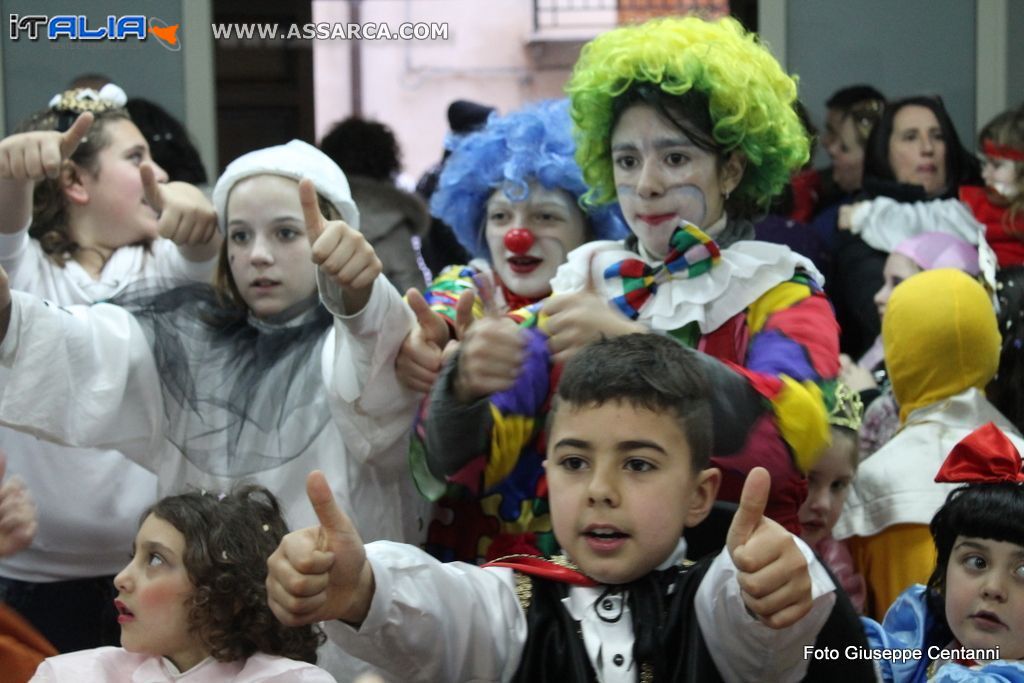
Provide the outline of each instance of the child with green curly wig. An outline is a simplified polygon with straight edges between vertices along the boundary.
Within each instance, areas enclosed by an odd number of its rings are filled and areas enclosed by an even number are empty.
[[[462,486],[471,495],[496,497],[489,541],[476,544],[476,553],[489,558],[508,550],[553,553],[542,468],[545,416],[564,361],[593,340],[639,331],[663,334],[718,359],[723,393],[740,379],[748,397],[715,414],[714,464],[724,472],[720,498],[737,501],[747,472],[759,464],[771,472],[772,487],[766,515],[799,534],[798,510],[807,492],[804,476],[829,441],[826,408],[838,369],[838,327],[814,264],[783,246],[755,241],[752,219],[808,158],[808,140],[795,111],[796,83],[760,43],[731,18],[712,22],[690,17],[662,19],[609,31],[585,46],[567,87],[576,128],[577,160],[590,187],[583,204],[601,206],[617,202],[632,234],[623,241],[593,241],[573,251],[552,281],[553,296],[535,308],[519,328],[509,319],[484,319],[473,324],[434,388],[425,432],[428,467],[434,476]]]

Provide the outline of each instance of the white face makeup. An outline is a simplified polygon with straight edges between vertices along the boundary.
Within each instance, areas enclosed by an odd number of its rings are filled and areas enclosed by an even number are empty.
[[[311,251],[298,191],[298,183],[292,179],[274,175],[256,175],[239,181],[231,190],[227,205],[227,251],[231,274],[244,301],[256,317],[263,318],[284,313],[312,297],[316,290],[316,267],[312,262]]]
[[[567,254],[586,240],[586,225],[584,217],[572,196],[562,190],[545,188],[537,183],[530,183],[527,199],[518,202],[510,200],[501,189],[494,190],[486,205],[484,235],[491,255],[494,271],[509,290],[520,296],[539,299],[551,293],[550,282],[560,265],[565,262]]]
[[[705,229],[717,222],[724,212],[726,194],[734,190],[742,176],[742,165],[729,161],[720,165],[717,156],[696,146],[691,139],[651,106],[640,104],[629,107],[621,116],[612,132],[611,147],[614,179],[618,200],[629,227],[652,256],[663,259],[669,250],[669,238],[683,220]]]

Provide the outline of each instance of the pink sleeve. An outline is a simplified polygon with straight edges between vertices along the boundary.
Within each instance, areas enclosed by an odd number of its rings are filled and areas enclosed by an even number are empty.
[[[850,599],[858,613],[863,613],[864,602],[866,595],[866,586],[864,578],[855,570],[852,556],[844,542],[828,537],[819,543],[816,549],[819,553],[823,562],[829,567]]]

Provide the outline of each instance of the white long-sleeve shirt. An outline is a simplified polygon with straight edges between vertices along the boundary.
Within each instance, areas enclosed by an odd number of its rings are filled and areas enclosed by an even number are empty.
[[[157,475],[160,495],[174,494],[190,487],[223,490],[237,479],[204,471],[175,447],[167,435],[200,432],[208,427],[203,417],[179,405],[165,405],[155,357],[140,324],[127,310],[109,305],[60,309],[33,297],[14,291],[9,332],[0,347],[0,367],[10,368],[8,380],[0,389],[0,423],[67,445],[115,449]],[[416,495],[406,468],[407,439],[418,396],[400,386],[394,374],[394,357],[414,318],[396,290],[380,276],[363,311],[345,316],[339,290],[320,279],[321,296],[335,316],[333,326],[326,333],[320,358],[309,359],[320,366],[324,392],[309,399],[309,414],[318,413],[326,401],[333,418],[296,457],[244,477],[267,487],[279,497],[292,529],[317,523],[305,494],[305,478],[314,468],[323,470],[340,504],[352,512],[358,530],[368,539],[419,540],[424,503]],[[240,450],[268,439],[257,425],[237,436]],[[301,426],[304,414],[288,415],[289,425]],[[289,434],[275,434],[268,438],[288,440]],[[264,382],[265,391],[276,390]]]
[[[342,649],[383,669],[394,681],[510,681],[517,670],[527,635],[526,616],[516,595],[514,571],[503,568],[483,568],[463,563],[441,563],[413,546],[379,541],[365,546],[374,574],[376,590],[367,616],[358,629],[337,620],[323,625],[329,638]],[[793,626],[775,631],[751,617],[743,602],[731,557],[724,551],[713,562],[699,586],[694,605],[700,627],[713,660],[726,681],[766,680],[781,683],[803,679],[809,662],[804,658],[804,645],[812,644],[834,605],[834,585],[807,545],[795,539],[809,566],[814,602],[811,612]],[[639,676],[632,660],[633,642],[632,621],[622,596],[604,596],[600,608],[623,616],[613,624],[598,617],[593,605],[603,593],[602,588],[572,586],[562,604],[580,622],[584,644],[599,681],[603,683],[635,683]],[[666,568],[686,553],[682,540],[675,553],[661,567]]]
[[[31,582],[45,582],[102,576],[116,573],[124,566],[126,553],[137,528],[140,514],[158,498],[156,476],[112,450],[69,448],[6,428],[0,428],[0,447],[7,455],[7,476],[21,476],[37,503],[38,531],[30,547],[14,555],[0,559],[0,576]],[[170,284],[210,281],[217,261],[191,262],[184,258],[175,244],[165,238],[154,241],[150,254],[141,246],[124,246],[115,251],[96,280],[72,259],[63,268],[48,258],[37,241],[29,237],[27,228],[14,234],[0,234],[0,263],[7,272],[11,288],[44,298],[60,305],[90,304],[117,294],[137,280],[153,277]],[[0,384],[5,383],[6,372],[0,369]]]

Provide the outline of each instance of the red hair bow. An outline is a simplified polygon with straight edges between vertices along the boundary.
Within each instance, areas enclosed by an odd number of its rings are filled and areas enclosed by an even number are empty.
[[[1024,483],[1024,475],[1021,456],[1015,446],[997,426],[989,422],[962,439],[950,452],[935,478],[935,482],[962,483],[998,483],[1003,482]]]

